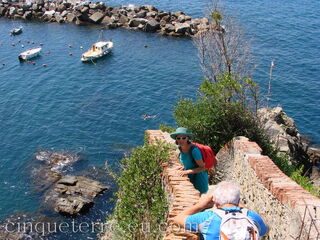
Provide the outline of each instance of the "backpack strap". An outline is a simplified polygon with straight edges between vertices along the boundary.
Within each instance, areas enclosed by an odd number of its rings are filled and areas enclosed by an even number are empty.
[[[196,146],[195,145],[191,143],[191,148],[190,146],[189,152],[188,152],[191,158],[191,159],[196,165],[197,167],[197,165],[193,156],[192,152],[193,150]]]
[[[217,213],[220,217],[221,213],[225,215],[229,213],[235,212],[244,213],[242,214],[247,215],[248,210],[241,207],[238,209],[231,209],[229,210],[221,208],[218,208],[216,209],[221,211],[213,211],[216,213]],[[220,214],[218,213],[220,212]]]

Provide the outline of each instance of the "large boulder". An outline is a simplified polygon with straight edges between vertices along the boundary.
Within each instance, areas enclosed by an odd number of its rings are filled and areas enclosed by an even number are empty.
[[[119,19],[119,22],[122,24],[127,24],[129,22],[129,18],[127,16],[123,15],[121,15]]]
[[[57,10],[56,5],[55,3],[50,3],[49,5],[49,9],[47,10],[51,11],[52,10],[56,11]]]
[[[172,15],[173,17],[174,15],[177,19],[180,15],[185,15],[183,12],[179,11],[175,12],[173,12]]]
[[[10,7],[9,10],[9,15],[12,16],[17,13],[17,11],[15,7]]]
[[[190,21],[192,19],[190,18],[192,17],[188,16],[182,14],[180,15],[179,15],[177,20],[181,23],[183,23],[187,21]]]
[[[147,14],[147,11],[143,10],[140,11],[133,16],[136,18],[145,18]]]
[[[88,13],[89,11],[89,7],[83,7],[80,12],[83,13]]]
[[[103,2],[96,2],[94,3],[90,3],[89,6],[90,9],[105,9],[105,6]]]
[[[191,28],[190,29],[190,24],[188,23],[176,23],[175,26],[175,32],[179,34],[186,34],[184,33],[189,32]]]
[[[141,7],[141,8],[146,10],[150,12],[152,11],[157,12],[158,12],[158,9],[155,7],[151,5],[144,5],[142,6]]]
[[[131,19],[128,24],[129,27],[138,27],[140,25],[141,21],[141,19]]]
[[[165,32],[170,33],[170,32],[174,32],[175,30],[175,26],[172,24],[166,24],[164,28],[163,28]]]
[[[153,19],[151,20],[150,20],[146,23],[144,27],[144,31],[149,32],[154,32],[160,29],[160,23]]]
[[[76,21],[76,15],[73,13],[68,13],[67,16],[67,20],[68,22],[72,22]]]
[[[103,20],[104,16],[104,14],[100,12],[95,12],[94,14],[90,16],[90,21],[94,23],[99,23]]]
[[[62,12],[67,9],[66,5],[62,4],[59,4],[57,7],[57,11],[60,12]]]
[[[35,3],[39,5],[42,5],[43,6],[45,2],[45,0],[35,0]]]
[[[149,18],[155,18],[156,17],[158,13],[155,11],[150,11],[152,12],[147,12],[146,17]]]
[[[6,12],[6,8],[4,7],[0,7],[0,16],[4,16]]]
[[[55,11],[53,10],[49,11],[45,11],[42,17],[42,20],[45,21],[50,21],[53,17],[55,13]]]
[[[19,15],[23,15],[25,11],[23,10],[25,9],[20,8],[18,9],[17,10],[17,14]]]
[[[74,215],[75,215],[78,213],[86,212],[93,204],[93,202],[87,199],[82,197],[74,196],[75,197],[58,198],[56,202],[56,204],[54,208],[55,211],[61,214]]]
[[[170,13],[162,11],[158,13],[158,16],[162,19],[164,17],[169,16],[170,18]]]
[[[26,11],[23,16],[23,20],[24,19],[28,20],[32,18],[32,12],[30,11]]]
[[[37,4],[33,4],[31,8],[32,8],[33,11],[37,11],[41,10],[41,6]]]
[[[115,23],[119,22],[120,18],[118,17],[120,16],[114,15],[110,17],[112,18],[111,19],[113,23]]]
[[[58,23],[63,23],[64,21],[64,17],[61,16],[61,14],[55,14],[55,21]]]
[[[107,25],[112,23],[113,22],[109,16],[105,16],[102,21],[102,24],[106,24]]]
[[[45,202],[49,207],[53,207],[56,212],[63,214],[74,215],[80,213],[89,209],[94,204],[93,200],[97,195],[101,193],[108,188],[99,182],[85,177],[79,176],[74,176],[68,175],[63,177],[55,184],[53,189],[48,192],[45,197]]]
[[[62,15],[60,16],[64,18],[67,17],[68,13],[68,12],[69,11],[65,10],[59,15]]]

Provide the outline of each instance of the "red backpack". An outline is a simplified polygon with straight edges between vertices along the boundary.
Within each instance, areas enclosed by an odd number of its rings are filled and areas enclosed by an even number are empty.
[[[213,151],[211,148],[211,147],[198,143],[194,142],[192,142],[192,145],[190,151],[189,149],[190,155],[193,161],[194,161],[193,155],[192,154],[192,149],[193,151],[194,147],[198,147],[200,149],[202,156],[202,158],[205,164],[205,168],[207,168],[208,169],[213,167],[215,163],[215,156]]]

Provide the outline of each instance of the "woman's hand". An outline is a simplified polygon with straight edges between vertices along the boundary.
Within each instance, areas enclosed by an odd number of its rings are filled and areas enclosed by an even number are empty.
[[[175,170],[183,170],[184,168],[185,167],[180,165],[173,168]]]
[[[180,176],[185,176],[193,172],[190,170],[184,170],[182,171],[178,171],[177,175]]]

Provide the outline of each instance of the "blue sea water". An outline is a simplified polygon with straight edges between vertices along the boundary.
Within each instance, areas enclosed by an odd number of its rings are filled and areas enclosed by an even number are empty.
[[[193,97],[202,79],[197,57],[197,52],[190,39],[178,39],[140,32],[118,29],[105,31],[105,37],[114,41],[115,45],[112,54],[94,64],[83,64],[80,60],[81,53],[90,47],[98,38],[100,26],[78,26],[71,24],[46,23],[15,21],[0,18],[0,118],[1,126],[0,137],[1,141],[0,154],[0,218],[4,218],[16,211],[38,212],[42,194],[34,191],[30,178],[36,151],[40,149],[71,150],[81,155],[78,169],[101,167],[106,164],[116,168],[118,162],[132,147],[142,144],[145,129],[158,129],[160,123],[174,124],[172,108],[180,96]],[[275,61],[272,79],[272,106],[280,105],[295,121],[301,133],[312,136],[314,142],[320,142],[320,113],[319,108],[320,102],[320,48],[319,5],[317,0],[274,2],[263,0],[244,1],[226,0],[225,5],[226,9],[237,18],[248,34],[253,37],[252,49],[256,59],[257,67],[254,77],[265,93],[268,86],[270,62]],[[193,17],[203,17],[210,2],[206,0],[185,1],[123,0],[111,0],[106,3],[114,7],[124,4],[151,4],[162,10],[173,11],[182,11]],[[40,42],[44,43],[42,55],[35,60],[36,65],[29,63],[20,63],[17,57],[19,53],[30,47],[37,46]],[[104,217],[101,213],[112,205],[103,197],[89,218],[94,219]],[[8,36],[11,28],[23,25],[24,31],[21,35],[13,37]],[[157,115],[155,119],[143,119],[142,114]],[[72,239],[61,235],[58,239]],[[36,44],[27,43],[28,40]]]

